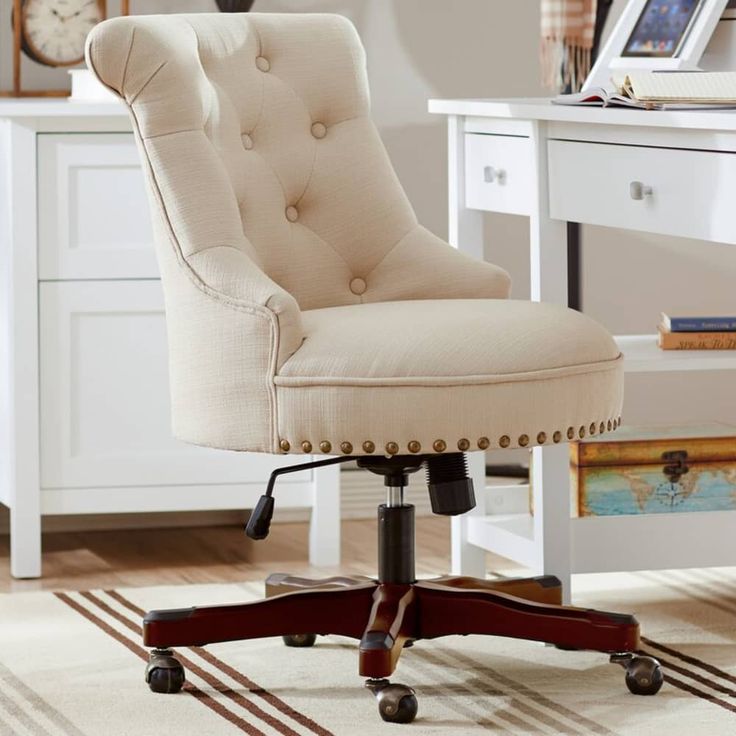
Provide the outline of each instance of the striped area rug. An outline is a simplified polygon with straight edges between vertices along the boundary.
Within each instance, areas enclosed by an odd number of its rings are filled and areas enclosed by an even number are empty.
[[[187,586],[63,593],[25,593],[0,596],[0,734],[16,736],[209,736],[237,734],[303,736],[397,734],[401,728],[412,734],[601,734],[606,736],[734,734],[736,722],[736,569],[721,569],[578,576],[574,595],[578,604],[635,612],[644,626],[646,651],[659,657],[667,669],[667,682],[657,697],[634,697],[625,690],[622,670],[597,653],[561,651],[535,643],[477,637],[456,637],[418,644],[404,653],[395,680],[417,688],[420,715],[410,727],[382,723],[371,695],[361,688],[354,642],[336,637],[320,639],[314,649],[288,649],[275,639],[178,650],[189,674],[185,691],[172,697],[151,694],[142,680],[147,653],[140,645],[140,621],[142,609],[240,601],[260,596],[260,584]]]

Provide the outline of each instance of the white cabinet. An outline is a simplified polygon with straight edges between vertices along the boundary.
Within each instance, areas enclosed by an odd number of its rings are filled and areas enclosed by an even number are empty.
[[[126,112],[120,104],[72,104],[63,100],[0,101],[0,294],[0,501],[11,509],[11,571],[17,578],[41,575],[41,514],[123,513],[252,508],[264,490],[270,471],[291,463],[288,457],[222,451],[192,446],[175,440],[171,435],[165,315],[142,172]],[[278,481],[277,506],[311,508],[309,555],[313,565],[333,566],[339,562],[339,466],[287,475]]]
[[[38,134],[38,213],[39,277],[43,279],[136,278],[158,278],[142,169],[132,134],[68,133],[66,134]]]

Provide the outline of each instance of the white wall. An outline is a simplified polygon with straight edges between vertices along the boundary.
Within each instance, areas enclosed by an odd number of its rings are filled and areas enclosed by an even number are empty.
[[[531,96],[545,94],[539,83],[538,62],[539,0],[256,0],[254,11],[325,11],[346,14],[356,23],[368,53],[374,116],[396,167],[422,222],[442,236],[446,233],[446,171],[444,121],[425,112],[427,97],[460,97]],[[584,309],[616,332],[653,332],[660,310],[735,311],[736,248],[678,239],[641,235],[620,230],[586,227],[584,231]],[[626,416],[628,422],[695,420],[736,420],[736,382],[731,374],[661,374],[628,377]],[[487,256],[510,270],[515,280],[514,297],[527,297],[528,242],[524,218],[488,216]],[[133,12],[214,9],[214,0],[133,0]],[[626,0],[616,0],[612,22]],[[110,0],[109,8],[113,15],[119,3]],[[34,78],[37,70],[29,69],[29,78]]]

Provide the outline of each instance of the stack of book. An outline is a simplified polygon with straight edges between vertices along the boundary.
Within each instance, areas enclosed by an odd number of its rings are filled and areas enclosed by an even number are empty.
[[[658,343],[660,348],[666,350],[736,350],[736,316],[673,316],[662,313],[661,322],[658,327]]]

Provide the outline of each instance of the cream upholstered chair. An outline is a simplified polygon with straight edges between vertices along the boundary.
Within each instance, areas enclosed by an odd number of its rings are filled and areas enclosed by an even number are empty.
[[[386,720],[412,720],[417,702],[411,689],[386,683],[406,642],[453,633],[487,633],[527,638],[621,654],[632,691],[658,690],[662,675],[656,662],[628,655],[638,648],[638,626],[632,617],[560,607],[559,582],[550,577],[501,584],[462,578],[415,582],[413,552],[413,509],[402,501],[406,474],[425,466],[435,512],[456,515],[474,504],[463,451],[562,443],[617,428],[622,400],[622,358],[610,334],[586,316],[555,305],[508,300],[510,281],[503,269],[465,257],[418,224],[370,118],[364,53],[353,26],[341,16],[316,14],[195,15],[126,17],[101,23],[90,35],[87,61],[98,77],[127,103],[146,170],[166,301],[174,433],[187,442],[237,451],[333,455],[325,463],[357,458],[361,466],[384,476],[390,498],[380,507],[379,580],[338,578],[313,582],[281,575],[269,578],[266,601],[238,606],[151,612],[145,619],[145,641],[155,648],[146,676],[154,691],[180,690],[185,674],[167,647],[281,634],[290,645],[312,645],[315,634],[336,633],[360,638],[360,672],[370,680]],[[273,478],[248,527],[252,537],[265,537],[273,509]]]

